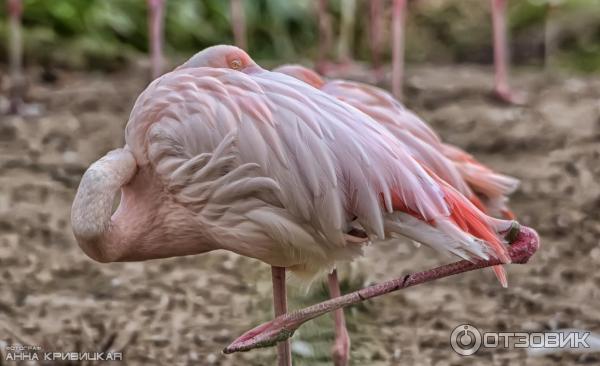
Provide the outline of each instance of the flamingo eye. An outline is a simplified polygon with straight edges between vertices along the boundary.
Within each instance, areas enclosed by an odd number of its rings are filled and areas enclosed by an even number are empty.
[[[240,69],[242,65],[241,60],[237,59],[235,59],[230,62],[230,67],[235,70],[239,70]]]

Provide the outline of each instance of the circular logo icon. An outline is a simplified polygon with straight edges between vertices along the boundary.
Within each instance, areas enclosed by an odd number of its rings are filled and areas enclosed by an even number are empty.
[[[460,355],[464,356],[468,356],[472,355],[476,353],[480,347],[482,343],[482,338],[481,334],[478,329],[471,325],[467,324],[461,324],[454,329],[451,334],[450,339],[451,346],[454,351]]]

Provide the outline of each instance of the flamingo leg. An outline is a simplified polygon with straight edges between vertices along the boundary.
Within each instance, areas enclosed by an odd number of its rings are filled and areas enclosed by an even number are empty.
[[[371,29],[370,33],[371,37],[371,49],[374,74],[375,83],[381,82],[383,78],[383,71],[381,63],[382,30],[382,0],[370,0],[370,21]]]
[[[245,333],[223,350],[224,354],[249,350],[260,347],[269,347],[286,340],[305,322],[332,311],[398,290],[432,281],[438,279],[465,272],[501,264],[500,260],[494,258],[488,260],[470,261],[464,260],[432,269],[407,275],[378,284],[338,297],[280,316]],[[539,247],[539,237],[533,229],[514,225],[507,233],[506,238],[511,244],[508,250],[512,263],[527,263]]]
[[[149,31],[151,59],[151,75],[153,79],[156,78],[162,74],[162,68],[163,58],[162,49],[163,33],[164,11],[164,0],[148,0],[149,14]]]
[[[285,277],[286,277],[286,269],[283,267],[272,266],[273,301],[274,305],[274,312],[276,317],[281,316],[287,313],[287,301]],[[277,344],[277,350],[278,366],[291,366],[292,364],[291,351],[289,339],[288,339]]]
[[[8,9],[10,16],[9,24],[10,62],[10,78],[11,82],[10,99],[10,113],[19,113],[20,109],[23,104],[22,98],[24,93],[24,78],[22,72],[22,57],[23,52],[22,47],[21,17],[22,17],[23,6],[21,0],[8,0]]]
[[[342,63],[352,63],[352,45],[354,41],[355,11],[356,9],[356,0],[342,0],[340,30],[340,35],[338,43],[338,60]]]
[[[335,366],[348,366],[349,357],[350,339],[347,331],[343,308],[333,310],[333,315],[335,326],[335,334],[336,336],[334,345],[332,349],[332,356]],[[328,284],[330,296],[333,299],[341,296],[341,293],[336,268],[328,276]]]
[[[247,49],[247,40],[245,32],[246,31],[245,18],[244,8],[243,4],[243,0],[230,0],[230,6],[232,25],[235,45],[242,49]]]
[[[404,32],[406,12],[406,0],[394,0],[393,6],[392,21],[392,91],[394,96],[399,100],[401,100],[403,96],[404,61],[404,54],[405,32]]]
[[[524,102],[523,97],[517,95],[510,89],[508,81],[509,65],[509,57],[507,35],[506,12],[507,4],[507,0],[491,0],[492,10],[493,41],[494,55],[495,78],[494,85],[494,92],[500,100],[513,104],[521,104]]]
[[[316,71],[323,75],[327,74],[327,54],[331,47],[332,35],[331,22],[327,10],[328,0],[318,0],[317,3],[318,27],[319,30],[318,35],[318,56],[316,66]]]

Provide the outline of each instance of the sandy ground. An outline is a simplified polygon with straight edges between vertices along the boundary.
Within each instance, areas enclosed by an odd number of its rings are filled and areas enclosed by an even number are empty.
[[[202,256],[122,264],[98,264],[87,258],[74,242],[69,225],[70,206],[84,168],[110,149],[123,145],[123,129],[136,96],[146,84],[144,73],[133,71],[115,75],[61,73],[54,84],[33,81],[29,96],[46,109],[40,117],[1,117],[0,128],[0,353],[0,365],[15,363],[3,361],[9,344],[39,345],[46,351],[82,351],[123,350],[126,365],[274,365],[274,349],[224,356],[219,351],[242,332],[271,317],[269,266],[221,251]],[[502,289],[489,271],[466,274],[389,295],[346,310],[352,342],[352,365],[539,365],[600,364],[600,353],[576,354],[565,353],[533,358],[521,349],[480,350],[474,357],[460,357],[449,346],[450,332],[461,323],[469,323],[484,331],[544,331],[563,328],[576,328],[600,332],[600,219],[600,77],[568,77],[521,70],[515,77],[517,86],[530,96],[526,107],[504,106],[489,98],[491,70],[471,67],[436,67],[409,68],[407,104],[432,124],[447,141],[461,146],[498,170],[522,178],[522,185],[510,203],[522,223],[537,229],[544,245],[529,265],[508,267],[510,288]],[[374,282],[454,260],[428,249],[395,243],[370,248],[367,257],[340,269],[346,291]],[[302,327],[293,338],[295,365],[327,365],[333,333],[329,316]],[[292,286],[292,308],[322,300],[326,295],[323,284],[316,283],[309,294]]]

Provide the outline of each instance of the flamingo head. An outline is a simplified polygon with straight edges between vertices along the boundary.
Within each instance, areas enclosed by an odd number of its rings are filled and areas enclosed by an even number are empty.
[[[100,262],[135,261],[203,253],[215,249],[213,240],[192,212],[169,197],[160,178],[149,164],[139,164],[127,145],[125,148],[113,150],[91,165],[82,177],[71,211],[71,224],[75,238],[83,251],[91,258]],[[113,210],[114,196],[121,191],[120,202],[116,210]]]
[[[282,73],[295,78],[304,82],[318,89],[319,89],[323,86],[325,82],[319,74],[312,70],[306,67],[300,65],[292,64],[280,66],[272,71]]]
[[[247,53],[241,49],[237,47],[229,45],[217,45],[205,49],[197,53],[176,69],[191,68],[204,67],[221,68],[237,70],[242,70],[251,67],[258,66]]]

